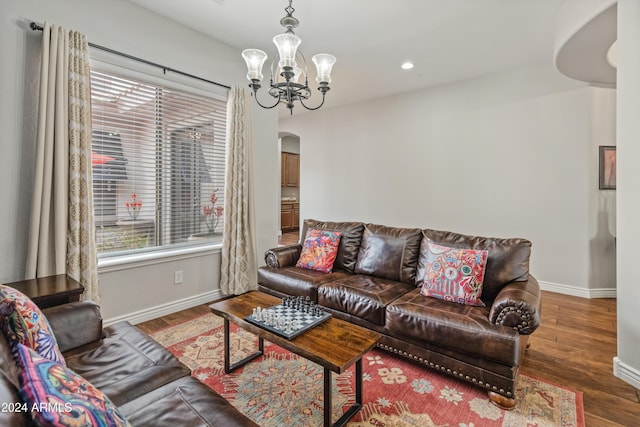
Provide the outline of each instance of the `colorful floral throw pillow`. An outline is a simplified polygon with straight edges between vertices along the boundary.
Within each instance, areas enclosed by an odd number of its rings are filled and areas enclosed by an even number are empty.
[[[314,229],[308,229],[299,259],[296,264],[296,267],[304,268],[324,272],[331,272],[337,255],[339,243],[342,233],[335,231],[330,231]]]
[[[40,426],[65,426],[122,427],[130,425],[119,412],[116,407],[105,395],[86,380],[66,367],[56,362],[42,357],[26,346],[18,343],[17,347],[19,372],[20,394],[26,403],[33,419]]]
[[[428,243],[428,251],[426,259],[426,271],[420,294],[432,297],[471,306],[486,306],[480,299],[486,267],[488,250],[461,249]]]
[[[16,345],[19,343],[31,348],[45,358],[65,364],[65,360],[59,349],[50,325],[46,318],[36,304],[19,291],[8,286],[0,285],[0,326],[15,355],[16,355]]]

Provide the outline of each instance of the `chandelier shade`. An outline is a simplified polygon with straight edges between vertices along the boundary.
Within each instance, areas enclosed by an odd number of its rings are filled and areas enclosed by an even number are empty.
[[[258,49],[247,49],[242,52],[242,56],[246,63],[248,70],[247,78],[250,80],[256,80],[261,81],[263,78],[262,69],[263,65],[267,58],[267,54],[263,51]]]
[[[311,108],[303,102],[311,97],[311,91],[308,85],[307,66],[304,56],[299,49],[302,40],[292,30],[299,25],[298,19],[293,16],[292,0],[289,0],[289,6],[285,8],[286,16],[281,19],[280,23],[285,28],[284,32],[273,37],[273,42],[278,50],[277,67],[275,58],[271,66],[271,74],[268,92],[275,100],[274,105],[263,105],[258,99],[258,91],[261,87],[261,82],[263,78],[262,69],[268,55],[264,51],[257,49],[245,49],[242,54],[248,69],[247,78],[250,82],[249,86],[256,101],[262,108],[273,108],[283,102],[292,114],[296,100],[306,109],[311,110],[319,109],[324,103],[326,93],[330,90],[331,76],[332,69],[336,61],[336,57],[329,54],[317,54],[311,58],[316,67],[316,80],[322,99],[319,105]],[[305,83],[299,83],[302,78]],[[274,75],[277,69],[278,74]]]
[[[331,84],[331,74],[332,68],[336,61],[335,56],[328,54],[317,54],[312,57],[312,61],[313,61],[316,67],[317,73],[316,82],[320,84],[324,83]]]
[[[277,48],[280,60],[278,64],[280,68],[289,67],[296,67],[296,55],[298,47],[302,40],[294,34],[284,33],[278,35],[273,38],[273,41]]]

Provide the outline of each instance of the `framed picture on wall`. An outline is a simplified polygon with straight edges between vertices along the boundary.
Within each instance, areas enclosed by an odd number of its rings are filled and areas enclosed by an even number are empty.
[[[610,189],[616,190],[616,146],[599,146],[599,189],[607,190]]]

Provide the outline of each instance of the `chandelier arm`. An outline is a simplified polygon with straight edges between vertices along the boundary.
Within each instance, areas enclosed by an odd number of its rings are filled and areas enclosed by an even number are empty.
[[[261,103],[258,98],[257,92],[258,90],[250,84],[249,87],[251,87],[253,90],[253,96],[257,104],[261,107],[267,109],[271,109],[275,107],[280,103],[280,99],[278,97],[276,103],[270,106],[266,106]]]
[[[322,101],[318,106],[314,107],[309,107],[303,103],[302,98],[299,99],[300,104],[305,108],[305,109],[313,111],[313,110],[317,110],[322,107],[325,101],[325,93],[323,93],[322,96]]]

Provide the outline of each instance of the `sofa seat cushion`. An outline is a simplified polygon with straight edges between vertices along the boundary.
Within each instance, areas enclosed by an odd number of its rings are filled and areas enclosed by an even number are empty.
[[[309,296],[312,301],[317,302],[318,298],[317,288],[323,283],[335,280],[339,280],[351,274],[339,269],[329,273],[296,267],[283,267],[279,268],[265,267],[258,268],[258,283],[263,286],[283,294],[295,296]]]
[[[169,383],[149,393],[123,405],[119,409],[133,426],[173,427],[178,426],[185,427],[198,426],[246,426],[257,427],[258,425],[242,414],[221,396],[192,377],[188,376]]]
[[[519,366],[519,335],[514,329],[490,323],[488,319],[489,309],[485,307],[468,306],[427,297],[420,294],[420,289],[416,288],[388,305],[386,313],[386,328],[395,335],[405,336],[453,350],[513,366]]]
[[[99,341],[85,345],[64,353],[68,366],[103,392],[118,406],[172,381],[190,374],[190,370],[167,350],[143,332],[126,322],[119,322],[104,329],[105,338]]]
[[[385,323],[385,310],[387,305],[402,295],[415,288],[411,285],[374,276],[354,275],[337,281],[326,283],[320,286],[318,290],[318,304],[325,307],[352,315],[382,327]]]

